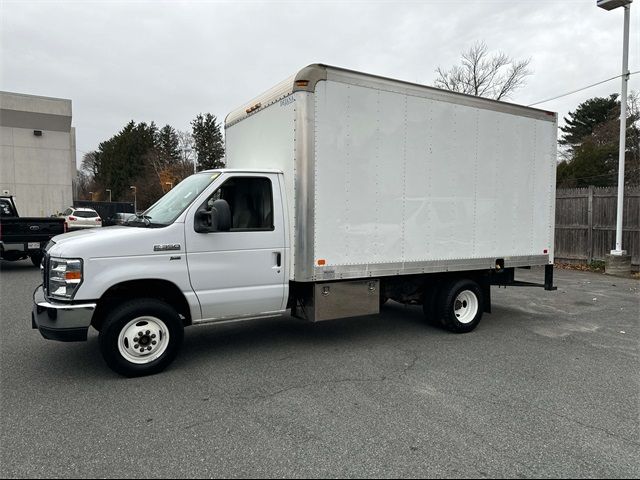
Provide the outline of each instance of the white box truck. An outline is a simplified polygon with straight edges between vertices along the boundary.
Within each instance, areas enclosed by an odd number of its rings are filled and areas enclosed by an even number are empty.
[[[56,236],[48,247],[43,265],[43,285],[35,291],[32,324],[46,339],[85,340],[90,326],[98,330],[101,353],[112,370],[131,377],[160,372],[177,354],[186,326],[290,314],[314,322],[376,313],[388,299],[407,304],[422,304],[427,319],[455,333],[471,332],[491,306],[490,285],[531,285],[515,280],[514,268],[545,265],[544,288],[552,290],[557,117],[555,113],[446,91],[314,63],[228,115],[225,122],[227,168],[201,172],[186,179],[128,225]]]

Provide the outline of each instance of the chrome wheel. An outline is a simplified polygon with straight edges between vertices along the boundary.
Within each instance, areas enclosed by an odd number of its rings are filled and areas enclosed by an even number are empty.
[[[170,338],[168,328],[164,322],[156,317],[148,316],[143,316],[134,319],[127,323],[120,333],[118,340],[118,349],[123,358],[132,363],[137,364],[146,364],[152,362],[162,356],[168,347]]]
[[[478,311],[479,306],[479,302],[474,292],[469,290],[461,291],[456,298],[454,304],[454,313],[458,321],[463,324],[468,324],[474,320]]]

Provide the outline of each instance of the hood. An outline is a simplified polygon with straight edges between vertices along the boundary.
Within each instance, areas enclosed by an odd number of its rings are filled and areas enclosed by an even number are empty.
[[[87,259],[92,258],[115,257],[166,254],[168,251],[153,251],[157,245],[178,244],[180,248],[170,251],[177,253],[184,252],[185,245],[184,238],[184,223],[174,223],[164,228],[150,228],[119,226],[101,227],[71,232],[53,237],[54,244],[47,252],[52,256],[67,258],[80,258]]]

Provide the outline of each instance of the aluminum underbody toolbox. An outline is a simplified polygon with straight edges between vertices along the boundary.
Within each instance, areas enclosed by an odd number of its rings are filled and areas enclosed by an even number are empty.
[[[317,283],[311,285],[300,304],[296,306],[294,314],[301,318],[314,322],[366,315],[379,314],[380,299],[379,280],[369,280]]]

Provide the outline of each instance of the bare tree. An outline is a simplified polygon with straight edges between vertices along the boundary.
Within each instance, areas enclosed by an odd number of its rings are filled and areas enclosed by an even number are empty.
[[[180,155],[180,160],[177,164],[181,172],[180,177],[185,178],[193,173],[194,173],[194,162],[197,155],[195,147],[195,142],[191,132],[182,130],[178,130],[177,132]]]
[[[528,68],[530,59],[516,61],[502,52],[490,54],[484,41],[476,43],[462,54],[461,64],[453,66],[450,70],[444,70],[440,67],[436,68],[437,77],[434,83],[436,87],[456,92],[500,100],[507,98],[516,90],[524,85],[526,76],[532,74]]]
[[[99,168],[98,158],[98,154],[95,150],[84,154],[81,164],[81,170],[90,176],[94,178],[97,176]]]

